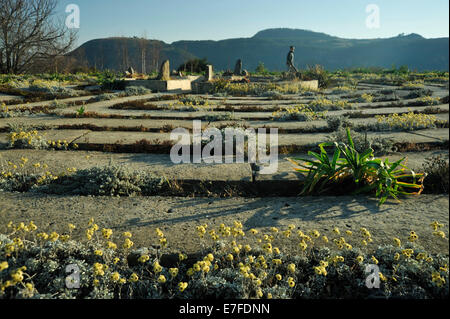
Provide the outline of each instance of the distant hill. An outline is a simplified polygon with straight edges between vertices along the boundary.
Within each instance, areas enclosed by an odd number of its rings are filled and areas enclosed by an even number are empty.
[[[105,39],[98,39],[89,41],[67,55],[76,59],[80,65],[92,67],[102,70],[107,69],[119,71],[125,71],[131,66],[138,72],[142,72],[143,67],[142,62],[145,58],[145,65],[146,73],[158,69],[161,64],[164,60],[169,59],[171,64],[171,68],[175,68],[185,61],[196,57],[178,48],[157,40],[149,40],[138,38],[107,38]]]
[[[308,65],[321,64],[327,69],[335,69],[373,66],[386,67],[406,65],[411,69],[424,70],[449,70],[449,38],[426,39],[416,34],[383,39],[371,39],[363,40],[339,38],[325,34],[305,30],[289,29],[269,29],[259,32],[251,38],[230,39],[219,41],[180,41],[172,43],[173,47],[182,48],[197,56],[205,57],[219,69],[233,69],[235,61],[240,58],[243,60],[244,68],[251,70],[255,69],[259,61],[263,62],[268,69],[275,70],[286,70],[285,62],[290,45],[296,46],[295,62],[297,66],[304,68]]]
[[[308,65],[319,64],[330,70],[355,67],[364,67],[375,66],[389,68],[393,65],[397,66],[406,65],[413,70],[449,70],[449,38],[426,39],[417,34],[401,35],[396,37],[380,39],[346,39],[306,30],[280,28],[264,30],[259,32],[251,38],[240,38],[217,41],[179,41],[169,44],[154,40],[144,40],[136,38],[114,38],[93,40],[84,44],[69,55],[92,66],[102,69],[124,70],[130,66],[141,72],[142,46],[146,47],[146,67],[147,71],[155,69],[164,59],[170,59],[172,69],[176,68],[181,64],[193,57],[206,58],[213,64],[216,70],[233,69],[237,59],[242,59],[244,68],[250,71],[255,69],[259,62],[263,62],[269,70],[286,70],[285,62],[290,45],[296,46],[295,62],[298,67],[304,68]]]

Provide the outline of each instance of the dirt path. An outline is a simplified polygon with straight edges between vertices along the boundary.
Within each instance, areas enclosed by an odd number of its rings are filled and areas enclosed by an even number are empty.
[[[362,225],[370,230],[374,238],[372,245],[384,243],[392,243],[392,238],[396,236],[406,240],[411,230],[415,230],[419,236],[421,245],[434,252],[449,253],[449,240],[434,237],[429,224],[435,220],[445,225],[443,229],[448,239],[449,227],[449,198],[445,195],[423,195],[406,199],[400,204],[389,202],[378,209],[376,199],[367,197],[349,197],[255,198],[229,198],[223,199],[203,198],[149,197],[125,198],[97,197],[74,197],[45,196],[36,194],[0,193],[0,232],[5,232],[7,223],[11,220],[15,222],[34,220],[41,231],[67,231],[66,225],[70,222],[85,228],[90,218],[94,218],[100,227],[111,227],[115,232],[128,230],[132,232],[136,246],[156,244],[155,228],[159,227],[167,234],[170,249],[192,252],[200,248],[200,242],[196,234],[195,226],[205,223],[217,229],[221,222],[231,226],[234,220],[242,221],[245,230],[255,228],[267,231],[269,227],[274,226],[286,229],[289,224],[293,224],[303,231],[316,229],[333,238],[332,230],[335,226],[343,230],[351,230],[356,233]],[[296,244],[292,239],[283,243],[287,245]]]

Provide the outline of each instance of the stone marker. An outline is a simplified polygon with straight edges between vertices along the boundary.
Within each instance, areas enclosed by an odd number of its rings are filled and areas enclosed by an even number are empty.
[[[240,59],[238,60],[237,60],[234,71],[234,75],[240,76],[241,74],[242,76],[242,60]]]
[[[158,76],[158,80],[166,81],[170,80],[170,64],[169,60],[165,60],[161,66],[159,75]]]
[[[211,65],[207,65],[207,68],[205,76],[205,81],[209,82],[210,81],[212,80],[214,75],[213,70],[213,66]]]

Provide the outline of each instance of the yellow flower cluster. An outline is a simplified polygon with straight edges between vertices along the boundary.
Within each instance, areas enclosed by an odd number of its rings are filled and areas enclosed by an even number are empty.
[[[326,117],[327,111],[321,112],[317,112],[307,105],[302,104],[297,106],[288,106],[281,109],[272,113],[272,118],[276,120],[295,120],[301,117],[303,117],[308,120],[312,121],[322,119]]]
[[[166,247],[167,245],[167,240],[163,232],[158,228],[156,230],[157,235],[159,238],[159,242],[162,248]]]
[[[396,113],[387,116],[383,115],[379,115],[375,116],[379,124],[385,124],[391,129],[402,129],[411,130],[425,128],[432,128],[441,122],[433,115],[421,113],[417,114],[413,112],[408,113],[404,113],[400,115]]]
[[[432,275],[432,282],[437,283],[435,284],[439,287],[441,287],[446,283],[445,278],[443,278],[439,272],[433,272]]]

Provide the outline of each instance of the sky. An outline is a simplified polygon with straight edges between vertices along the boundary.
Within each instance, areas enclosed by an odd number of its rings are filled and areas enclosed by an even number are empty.
[[[443,0],[307,0],[161,0],[58,0],[57,14],[64,18],[70,14],[65,12],[68,4],[76,4],[80,10],[80,24],[78,46],[89,40],[117,36],[135,36],[161,40],[168,43],[180,40],[220,40],[234,38],[251,37],[259,31],[270,28],[289,28],[310,30],[344,38],[362,39],[367,38],[384,38],[396,36],[401,33],[418,33],[426,38],[449,37],[449,0]],[[377,11],[372,9],[366,12],[367,5],[377,5],[379,20],[375,19]]]

